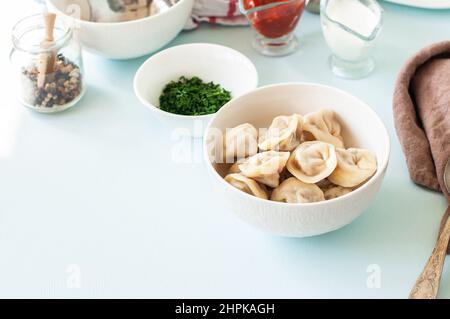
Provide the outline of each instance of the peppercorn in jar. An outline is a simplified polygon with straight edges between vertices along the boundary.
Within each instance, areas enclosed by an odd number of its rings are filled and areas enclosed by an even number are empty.
[[[10,57],[12,63],[16,70],[18,85],[18,96],[22,104],[40,112],[48,113],[62,111],[76,104],[84,94],[85,88],[83,77],[83,70],[81,48],[78,42],[74,39],[72,29],[50,12],[27,17],[18,22],[14,27],[12,38],[14,47]]]

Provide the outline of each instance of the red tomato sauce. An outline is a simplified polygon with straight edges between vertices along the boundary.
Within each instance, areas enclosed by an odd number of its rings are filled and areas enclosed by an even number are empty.
[[[288,34],[294,30],[301,16],[305,7],[305,0],[295,0],[287,4],[283,4],[272,8],[250,13],[248,17],[254,27],[259,33],[268,38],[278,38]],[[248,10],[267,4],[286,1],[287,0],[244,0],[244,8]]]

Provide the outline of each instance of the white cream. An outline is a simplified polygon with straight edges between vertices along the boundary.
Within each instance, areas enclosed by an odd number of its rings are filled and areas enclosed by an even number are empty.
[[[327,19],[326,17],[322,17],[322,26],[325,38],[328,44],[335,55],[341,59],[348,61],[359,61],[367,58],[372,42],[364,39],[369,38],[379,24],[380,18],[380,14],[373,11],[358,0],[330,0],[325,10],[326,15],[331,19],[345,26],[363,37],[359,37]]]

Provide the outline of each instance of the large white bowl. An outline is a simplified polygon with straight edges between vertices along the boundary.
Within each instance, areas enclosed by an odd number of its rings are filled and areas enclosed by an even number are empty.
[[[177,130],[182,135],[189,135],[195,137],[201,137],[213,115],[190,116],[174,114],[159,109],[159,98],[165,86],[171,81],[177,80],[182,76],[190,77],[197,76],[206,82],[213,82],[230,91],[233,99],[256,88],[258,84],[258,76],[255,66],[248,58],[236,50],[220,45],[201,43],[176,46],[157,53],[148,59],[137,71],[134,81],[134,88],[136,96],[146,106],[163,122],[172,130]]]
[[[103,23],[87,21],[77,19],[74,22],[74,10],[71,5],[78,2],[75,0],[47,0],[49,9],[64,18],[76,23],[76,32],[79,39],[85,49],[93,53],[112,59],[127,59],[139,57],[153,52],[159,49],[176,37],[178,33],[182,30],[191,12],[194,0],[181,0],[172,7],[162,13],[147,17],[142,19],[124,22],[110,23]]]
[[[373,110],[360,100],[345,92],[331,87],[316,84],[300,83],[287,83],[263,87],[231,101],[219,110],[207,128],[204,143],[204,158],[214,186],[222,202],[245,221],[265,231],[279,235],[297,237],[314,236],[335,230],[349,224],[365,210],[378,192],[387,168],[390,149],[389,136],[385,127]],[[224,165],[213,164],[214,142],[218,130],[222,131],[242,123],[248,122],[259,128],[267,128],[274,117],[279,115],[304,114],[326,108],[335,110],[343,126],[343,136],[347,146],[361,147],[371,150],[377,155],[378,169],[375,175],[361,187],[351,193],[335,199],[316,203],[292,204],[269,201],[249,195],[233,187],[222,178],[226,172]]]

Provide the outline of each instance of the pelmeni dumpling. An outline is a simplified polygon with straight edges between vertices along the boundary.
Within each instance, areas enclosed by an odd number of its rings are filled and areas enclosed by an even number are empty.
[[[295,114],[291,116],[279,116],[273,119],[271,124],[266,133],[259,137],[259,148],[264,151],[274,150],[277,151],[292,151],[300,144],[301,140],[301,136],[303,123],[303,118],[299,115]]]
[[[277,187],[279,184],[280,174],[283,170],[289,158],[290,152],[284,152],[268,151],[266,152],[259,153],[247,159],[243,164],[239,165],[239,168],[244,176],[251,178],[261,183],[271,187]]]
[[[303,126],[303,130],[312,134],[316,140],[321,141],[332,144],[336,147],[344,147],[343,139],[341,135],[341,128],[340,124],[336,118],[334,111],[328,110],[323,110],[316,112],[307,114],[304,118]]]
[[[240,174],[230,174],[225,177],[225,181],[226,181],[234,187],[242,191],[254,196],[264,199],[268,199],[268,195],[267,191],[264,186],[259,184],[255,181]]]
[[[226,131],[225,138],[225,150],[226,162],[233,162],[234,159],[238,159],[243,158],[254,155],[258,152],[258,132],[256,128],[252,125],[248,123],[245,123]]]
[[[324,190],[324,195],[326,200],[328,200],[336,198],[344,195],[351,192],[354,189],[350,188],[339,186],[334,185]]]
[[[317,185],[304,183],[294,177],[291,177],[281,183],[278,187],[274,189],[271,196],[271,200],[276,201],[290,203],[306,203],[317,202],[325,200],[324,193]]]
[[[334,170],[336,168],[337,162],[335,147],[330,144],[318,141],[311,141],[309,142],[305,142],[298,146],[291,155],[287,164],[287,170],[302,182],[314,184],[329,176]]]
[[[346,149],[336,148],[337,164],[335,171],[327,178],[333,183],[345,187],[354,187],[359,185],[369,179],[377,170],[377,161],[375,155],[370,151],[362,149],[352,148],[345,150]]]

